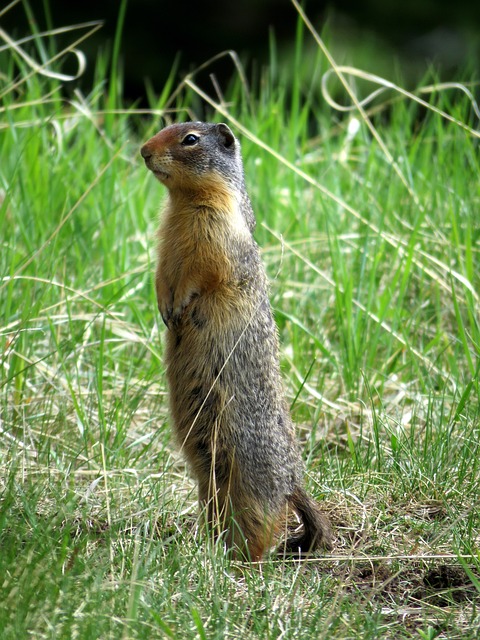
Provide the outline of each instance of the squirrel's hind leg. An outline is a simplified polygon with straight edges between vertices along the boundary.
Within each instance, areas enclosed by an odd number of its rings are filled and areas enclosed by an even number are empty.
[[[276,522],[267,514],[262,506],[249,502],[248,508],[240,505],[235,505],[229,492],[224,492],[220,489],[212,492],[209,487],[199,485],[199,503],[205,515],[208,531],[214,541],[221,540],[232,553],[234,558],[249,561],[260,561],[265,553],[272,545],[277,532]]]

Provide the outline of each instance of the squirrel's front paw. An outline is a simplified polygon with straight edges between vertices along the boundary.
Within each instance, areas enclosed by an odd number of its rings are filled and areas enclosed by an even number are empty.
[[[194,299],[200,295],[198,291],[193,290],[188,292],[188,293],[181,297],[176,294],[173,303],[173,308],[171,312],[171,316],[169,320],[175,324],[179,322],[183,316],[186,309]]]
[[[161,282],[157,280],[156,287],[158,309],[162,317],[163,321],[168,329],[171,322],[173,313],[173,293],[171,289],[164,286],[163,287]]]
[[[171,328],[170,327],[172,321],[173,313],[173,307],[166,304],[165,305],[163,300],[162,303],[158,302],[158,308],[161,315],[163,321],[167,328]]]

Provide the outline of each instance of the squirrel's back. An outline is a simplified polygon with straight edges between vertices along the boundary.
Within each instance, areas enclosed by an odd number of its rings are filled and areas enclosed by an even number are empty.
[[[253,238],[255,220],[245,186],[239,143],[226,125],[193,122],[168,127],[152,138],[141,150],[147,166],[170,191],[159,232],[159,260],[156,275],[156,287],[159,309],[167,327],[166,366],[170,392],[170,403],[176,437],[188,460],[199,485],[199,497],[213,526],[221,530],[229,546],[235,546],[253,559],[260,558],[280,527],[288,503],[303,517],[305,529],[303,547],[329,546],[330,534],[328,523],[302,488],[302,465],[284,395],[279,368],[277,332],[268,298],[267,280],[258,247]]]

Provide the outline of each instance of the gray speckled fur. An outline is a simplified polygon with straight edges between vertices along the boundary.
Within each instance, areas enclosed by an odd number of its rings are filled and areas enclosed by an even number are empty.
[[[210,441],[215,424],[217,436],[223,444],[219,451],[236,451],[235,457],[239,462],[246,490],[274,510],[284,508],[286,498],[301,479],[301,463],[294,437],[293,429],[283,396],[278,360],[277,334],[267,294],[266,279],[257,246],[252,238],[250,245],[237,249],[238,264],[248,265],[238,273],[236,282],[231,284],[236,288],[238,297],[232,312],[235,317],[219,326],[210,324],[200,297],[178,324],[168,332],[167,347],[168,377],[170,382],[172,412],[178,415],[177,427],[179,442],[182,446],[192,423],[197,422],[188,437],[205,438],[205,447],[198,448],[206,469],[211,463]],[[191,364],[188,368],[176,366],[188,358]],[[249,317],[240,312],[246,308],[250,310]],[[192,386],[199,391],[192,396]],[[184,411],[187,405],[190,409],[187,416]],[[207,306],[215,303],[211,298]]]

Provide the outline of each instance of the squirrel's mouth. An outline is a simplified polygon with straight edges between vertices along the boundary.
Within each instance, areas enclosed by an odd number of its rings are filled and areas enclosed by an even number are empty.
[[[170,174],[161,167],[158,162],[152,161],[152,157],[145,157],[145,164],[148,169],[154,174],[157,179],[163,182],[169,178]]]
[[[168,173],[162,170],[156,169],[152,169],[152,171],[157,179],[163,182],[167,180],[170,177]]]

